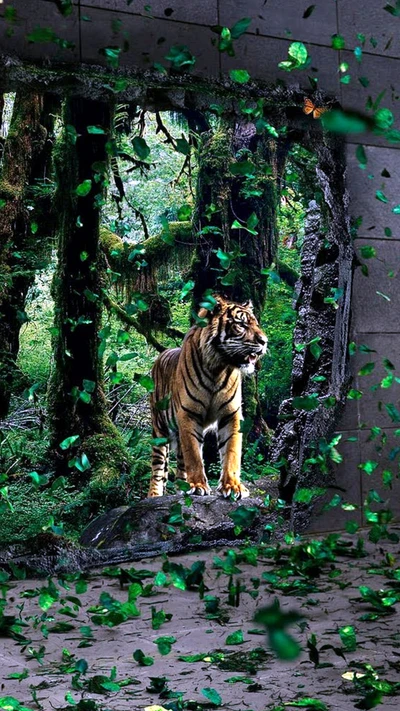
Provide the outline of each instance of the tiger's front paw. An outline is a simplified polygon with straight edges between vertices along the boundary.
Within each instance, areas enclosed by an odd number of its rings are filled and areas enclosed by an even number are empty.
[[[211,489],[209,486],[207,481],[192,481],[188,478],[188,482],[191,488],[187,493],[200,496],[211,495]]]
[[[225,498],[233,497],[235,499],[239,499],[249,497],[250,493],[246,486],[237,479],[227,479],[229,478],[221,480],[217,488],[217,493],[221,495]]]

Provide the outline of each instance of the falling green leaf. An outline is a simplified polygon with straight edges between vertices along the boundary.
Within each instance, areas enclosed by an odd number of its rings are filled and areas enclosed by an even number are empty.
[[[242,18],[234,24],[230,30],[230,32],[232,39],[236,40],[246,32],[252,22],[251,18],[246,17]]]
[[[254,621],[266,627],[269,644],[279,659],[291,661],[295,659],[300,655],[301,649],[297,641],[286,632],[286,627],[292,625],[302,619],[301,615],[294,611],[285,612],[281,610],[279,601],[276,598],[272,605],[259,609],[254,617]]]
[[[59,445],[61,449],[66,450],[68,449],[79,440],[80,436],[78,435],[73,435],[63,440]]]
[[[358,371],[358,375],[363,376],[370,375],[373,371],[375,367],[375,362],[368,362]]]
[[[84,197],[88,195],[91,191],[92,187],[92,180],[88,179],[87,179],[78,185],[75,191],[76,195],[80,197]]]
[[[190,51],[185,45],[173,45],[170,49],[168,53],[164,58],[171,62],[171,67],[178,71],[187,71],[191,69],[194,65],[196,63],[196,59]]]
[[[377,190],[375,195],[378,200],[384,203],[388,203],[389,200],[383,192],[379,190]]]
[[[248,71],[243,69],[242,70],[238,69],[240,70],[231,70],[230,72],[230,76],[233,81],[240,84],[244,84],[248,82],[250,79],[250,75]]]
[[[146,142],[143,138],[139,136],[135,136],[132,141],[132,145],[134,150],[136,154],[140,160],[146,160],[150,154],[150,149]]]
[[[295,409],[310,411],[319,408],[318,393],[314,393],[311,395],[294,397],[292,402]]]
[[[356,149],[356,157],[359,162],[360,166],[366,166],[367,162],[367,157],[364,146],[361,144],[359,144]]]
[[[306,19],[311,16],[315,9],[316,5],[314,4],[307,7],[303,14],[303,19]]]

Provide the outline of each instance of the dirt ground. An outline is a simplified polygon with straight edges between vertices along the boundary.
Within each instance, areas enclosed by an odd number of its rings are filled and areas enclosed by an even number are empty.
[[[240,711],[295,708],[344,710],[358,708],[399,709],[400,629],[396,604],[400,596],[399,544],[385,540],[375,544],[369,543],[366,531],[361,535],[365,556],[356,536],[331,537],[313,543],[299,542],[214,550],[148,560],[69,579],[19,580],[2,573],[1,586],[6,603],[0,650],[0,709],[60,709],[130,711],[149,708],[185,709],[220,708]],[[292,660],[279,660],[269,644],[273,630],[291,635],[303,648],[299,656]],[[281,608],[266,628],[254,622],[256,610],[271,606],[278,598]],[[286,612],[295,610],[302,617],[285,627]],[[187,571],[196,562],[204,561],[204,576],[201,564]]]

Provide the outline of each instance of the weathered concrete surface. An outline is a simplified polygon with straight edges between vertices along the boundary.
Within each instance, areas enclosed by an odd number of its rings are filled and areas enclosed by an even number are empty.
[[[309,593],[285,595],[275,590],[271,579],[262,578],[262,574],[277,575],[282,566],[282,561],[273,564],[265,558],[261,548],[254,565],[238,562],[239,571],[234,577],[247,589],[241,593],[238,607],[229,606],[227,589],[229,578],[215,566],[215,557],[226,561],[227,549],[174,557],[173,562],[188,567],[200,560],[205,562],[206,595],[218,596],[224,614],[221,619],[213,619],[205,612],[205,601],[200,599],[198,590],[182,590],[175,587],[153,586],[148,597],[140,596],[136,602],[141,614],[113,628],[93,624],[90,608],[98,604],[100,594],[105,593],[122,602],[127,600],[127,586],[121,589],[118,579],[96,572],[88,578],[88,591],[77,595],[72,581],[62,586],[55,580],[61,598],[44,614],[34,593],[45,583],[36,579],[8,583],[6,614],[20,616],[27,624],[21,632],[31,640],[27,646],[9,637],[2,638],[0,682],[2,686],[0,696],[12,696],[31,709],[38,708],[32,699],[32,691],[44,710],[70,708],[64,696],[69,693],[76,702],[82,698],[95,700],[99,708],[114,711],[137,711],[156,704],[169,706],[171,702],[150,689],[152,677],[166,677],[169,690],[182,693],[185,701],[190,699],[205,703],[201,689],[213,687],[221,696],[223,709],[266,711],[305,697],[312,697],[327,705],[328,710],[351,711],[363,697],[352,681],[342,676],[349,672],[366,673],[363,664],[372,664],[380,678],[398,682],[398,612],[369,621],[360,618],[372,609],[360,599],[359,585],[368,585],[375,590],[395,586],[383,573],[388,570],[387,552],[395,554],[399,545],[385,544],[385,552],[367,543],[368,557],[359,559],[339,556],[334,563],[328,563],[321,577],[312,579]],[[277,595],[284,611],[296,610],[304,616],[304,621],[288,629],[301,644],[303,651],[297,661],[278,662],[267,646],[265,635],[255,636],[254,612],[259,608],[270,605]],[[114,665],[117,669],[116,680],[131,678],[132,682],[117,692],[95,693],[87,691],[87,683],[97,675],[109,676]],[[357,649],[339,656],[332,647],[340,651],[342,647],[338,631],[344,625],[354,625],[357,639]],[[221,651],[225,657],[219,664],[207,660],[194,663],[180,660],[180,656]],[[159,572],[165,560],[164,558],[142,559],[135,571]],[[151,626],[151,607],[171,615],[171,619],[155,631]],[[154,642],[164,634],[176,639],[169,654],[161,656]],[[311,663],[306,645],[312,634],[316,635],[320,666]],[[86,689],[76,690],[74,666],[81,658],[86,660],[89,669],[77,679]],[[385,695],[379,707],[382,711],[399,709],[399,697]],[[131,656],[138,649],[155,660],[152,666],[140,666]],[[226,643],[227,635],[239,630],[243,632],[244,644],[230,645]],[[248,653],[257,648],[263,648],[263,660],[249,665]],[[82,627],[91,626],[92,636],[86,638],[91,646],[82,647]],[[43,644],[44,654],[40,665],[28,650],[38,651]],[[54,626],[61,622],[70,622],[71,628],[63,633]],[[10,674],[20,674],[26,669],[27,677],[20,680],[8,678]],[[78,598],[80,606],[64,599],[68,596]],[[48,638],[43,637],[43,623],[49,629]],[[154,579],[148,576],[142,584],[154,583]],[[291,582],[295,578],[289,574],[283,581]],[[71,656],[61,655],[64,648]],[[322,651],[324,644],[333,646]]]

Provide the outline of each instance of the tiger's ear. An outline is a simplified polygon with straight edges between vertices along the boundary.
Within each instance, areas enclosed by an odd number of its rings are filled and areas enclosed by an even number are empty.
[[[203,319],[208,318],[209,320],[213,317],[217,315],[221,312],[223,307],[227,303],[219,294],[214,294],[211,298],[207,296],[203,303],[208,305],[207,306],[203,305],[200,309],[198,313],[198,317]]]
[[[248,309],[253,313],[253,309],[254,309],[253,303],[251,300],[247,300],[247,301],[241,303],[241,306]]]

